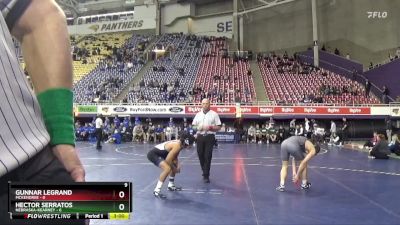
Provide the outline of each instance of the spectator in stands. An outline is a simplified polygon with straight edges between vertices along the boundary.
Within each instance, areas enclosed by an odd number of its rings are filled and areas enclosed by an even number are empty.
[[[237,120],[235,120],[233,126],[235,129],[235,143],[240,143],[242,138],[241,138],[244,133],[244,125],[243,116],[240,117],[235,119]]]
[[[352,74],[352,81],[356,81],[357,74],[357,70],[353,67]]]
[[[115,116],[114,120],[114,124],[117,129],[119,128],[120,124],[120,120],[119,120],[118,116]]]
[[[174,125],[173,124],[171,131],[171,139],[175,140],[178,139],[179,131],[179,130],[178,126]]]
[[[304,129],[304,135],[308,138],[310,138],[312,133],[312,129],[310,124],[310,120],[309,122],[308,118],[305,118]]]
[[[284,132],[286,132],[282,124],[279,126],[279,128],[277,132],[277,139],[278,143],[281,143],[286,137],[286,133]]]
[[[364,145],[364,148],[371,148],[375,146],[378,140],[377,135],[378,137],[378,135],[377,131],[374,131],[373,133],[373,137],[372,139],[367,141]]]
[[[336,135],[337,130],[336,129],[336,123],[332,120],[331,121],[330,133],[332,137],[335,133]]]
[[[256,128],[255,126],[256,132],[256,142],[260,144],[262,143],[261,138],[261,130],[259,124],[256,124]]]
[[[389,91],[387,87],[385,86],[383,86],[382,95],[382,103],[387,104],[389,103],[389,97],[388,99],[389,95]]]
[[[146,136],[148,144],[150,141],[151,139],[153,142],[157,142],[156,141],[155,126],[151,123],[149,123],[149,125]]]
[[[370,81],[367,79],[366,78],[365,87],[365,97],[369,97],[369,96],[371,85]]]
[[[400,58],[400,47],[398,47],[396,51],[396,59]]]
[[[335,132],[330,138],[328,145],[340,145],[340,139],[339,134],[338,136]]]
[[[265,124],[262,124],[261,127],[261,143],[266,143],[268,141],[269,143],[268,130]]]
[[[394,59],[394,57],[392,56],[390,52],[389,52],[388,56],[389,62],[393,61]]]
[[[247,70],[247,74],[250,78],[252,76],[252,72],[250,68]]]
[[[278,132],[273,123],[270,123],[268,127],[268,135],[269,139],[271,142],[272,143],[276,143],[278,140]],[[268,141],[267,142],[268,144]]]
[[[304,129],[302,124],[298,125],[296,125],[295,137],[296,136],[304,136]]]
[[[343,122],[341,130],[342,136],[342,141],[344,145],[347,140],[348,142],[349,126],[349,125],[346,118],[344,116],[342,119]]]
[[[139,86],[141,87],[145,87],[145,83],[143,79],[139,82]]]
[[[178,131],[177,127],[174,126],[176,125],[171,124],[166,127],[165,132],[166,140],[169,141],[173,140],[177,138],[177,129]]]
[[[166,141],[165,140],[165,135],[164,130],[160,124],[159,124],[155,130],[155,134],[156,138],[155,142],[159,141],[160,142]]]
[[[187,128],[186,127],[186,132],[191,135],[194,136],[195,134],[195,130],[192,125],[193,124],[189,124]]]
[[[372,62],[370,62],[369,66],[369,70],[370,70],[374,68],[374,66]]]
[[[251,125],[247,131],[247,143],[255,143],[256,141],[256,131],[255,127]]]
[[[295,128],[296,123],[296,119],[292,119],[289,124],[290,129],[291,128]]]
[[[88,141],[87,140],[89,137],[89,125],[90,124],[86,123],[85,124],[82,128],[81,126],[79,131],[80,135],[80,139],[84,141]]]
[[[396,153],[395,154],[400,156],[400,142],[397,134],[394,134],[391,138],[391,142],[389,144],[389,149],[392,153]]]
[[[392,131],[393,127],[391,118],[389,117],[391,116],[387,116],[385,119],[386,130],[386,134],[388,138],[388,142],[391,142],[392,135]]]
[[[132,134],[133,132],[132,141],[135,142],[144,142],[145,138],[145,134],[144,132],[141,124],[136,124],[138,125],[135,125]]]
[[[388,154],[389,156],[390,152],[387,141],[386,140],[384,135],[382,134],[378,134],[377,137],[377,143],[369,152],[369,156],[376,159],[389,159]]]
[[[340,57],[340,52],[338,48],[335,48],[334,53],[335,55],[339,55]]]

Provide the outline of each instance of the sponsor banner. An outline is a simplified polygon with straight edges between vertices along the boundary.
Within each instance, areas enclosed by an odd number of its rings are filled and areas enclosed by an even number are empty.
[[[76,112],[81,113],[89,113],[94,114],[92,113],[97,113],[97,105],[78,105],[76,108]]]
[[[111,108],[112,106],[103,105],[99,105],[98,108],[98,113],[102,115],[111,115],[112,113]]]
[[[262,116],[270,116],[272,115],[274,111],[274,107],[259,107],[259,114]]]
[[[129,106],[120,106],[114,105],[116,106],[110,105],[102,105],[98,107],[98,113],[99,113],[103,115],[125,115],[129,114]]]
[[[339,114],[346,114],[363,115],[370,115],[371,113],[371,108],[369,107],[349,107],[345,108],[339,108],[343,111]]]
[[[218,113],[219,114],[234,114],[236,113],[236,109],[235,106],[211,106],[210,109]]]
[[[215,136],[215,137],[218,142],[233,143],[234,143],[234,133],[230,132],[217,132]]]
[[[371,115],[390,115],[395,116],[392,114],[396,114],[396,110],[397,112],[399,109],[399,107],[393,107],[383,106],[379,106],[377,107],[371,107]],[[398,109],[393,111],[393,109],[394,109],[396,108]],[[398,114],[397,116],[399,116]]]
[[[119,21],[111,21],[94,23],[78,25],[74,25],[68,26],[68,30],[69,34],[73,35],[77,34],[81,35],[90,34],[95,34],[106,33],[117,32],[137,30],[150,29],[156,29],[156,23],[154,19],[148,18],[144,18],[142,19],[134,19]]]
[[[255,106],[241,106],[240,109],[242,114],[246,115],[250,115],[259,114],[259,107]]]
[[[186,114],[195,114],[203,109],[202,108],[201,106],[185,106],[185,110]]]
[[[174,106],[170,105],[172,106],[130,106],[129,113],[132,114],[184,114],[185,112],[185,107],[183,106]]]
[[[241,106],[241,114],[245,116],[256,115],[262,116],[283,115],[364,115],[391,115],[396,116],[400,115],[400,107],[333,107],[325,106],[321,107],[303,106],[255,106]],[[91,114],[100,113],[104,115],[141,115],[145,114],[166,115],[172,116],[171,115],[183,114],[194,115],[203,109],[200,105],[195,106],[155,105],[154,106],[148,105],[129,106],[119,105],[101,105],[97,106],[83,105],[81,106],[76,106],[76,112],[86,114]],[[209,107],[220,115],[231,116],[236,116],[236,106],[218,106],[214,105]]]
[[[389,111],[389,115],[393,116],[394,117],[400,117],[400,107],[390,107]],[[374,109],[373,111],[375,111]]]
[[[180,114],[184,114],[185,112],[185,107],[183,106],[121,106],[103,105],[98,107],[98,113],[100,113],[103,115],[133,115],[154,114],[158,114],[156,115],[163,114],[167,115]]]
[[[301,114],[322,115],[370,115],[371,113],[371,108],[369,107],[313,107],[309,106],[311,107],[274,107],[274,113],[272,114]]]
[[[236,109],[235,106],[210,106],[210,109],[216,112],[221,115],[234,114],[236,113]],[[203,109],[202,108],[201,106],[186,106],[185,109],[186,114],[195,114]]]

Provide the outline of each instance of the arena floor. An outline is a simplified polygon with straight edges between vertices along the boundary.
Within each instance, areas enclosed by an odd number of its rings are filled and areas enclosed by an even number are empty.
[[[103,151],[97,152],[94,143],[81,142],[76,145],[86,169],[87,181],[131,181],[133,185],[133,211],[131,221],[92,220],[91,224],[137,224],[212,225],[223,224],[227,225],[296,224],[353,224],[400,224],[400,208],[398,195],[400,184],[400,161],[395,159],[385,160],[368,159],[366,153],[337,147],[323,148],[320,154],[311,161],[309,175],[312,186],[310,190],[304,191],[291,183],[288,176],[285,192],[278,192],[274,189],[279,183],[279,173],[281,164],[278,144],[261,145],[253,144],[221,144],[214,152],[211,173],[211,184],[203,184],[199,164],[195,147],[181,151],[180,158],[183,168],[176,178],[176,183],[184,188],[181,192],[170,192],[166,191],[167,181],[162,189],[168,198],[164,200],[155,198],[152,193],[161,171],[147,160],[146,153],[154,146],[150,144],[125,144],[119,145],[103,144]]]

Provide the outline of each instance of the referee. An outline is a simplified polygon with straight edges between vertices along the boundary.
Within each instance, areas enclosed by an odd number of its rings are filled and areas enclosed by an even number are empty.
[[[95,121],[96,135],[97,143],[96,148],[97,150],[101,150],[102,146],[101,146],[103,127],[103,122],[101,118],[101,116],[102,115],[98,114],[96,119]]]
[[[0,24],[2,32],[0,32],[0,91],[2,98],[0,102],[0,119],[1,123],[0,142],[0,225],[19,224],[84,224],[83,220],[72,221],[64,220],[45,220],[39,219],[34,221],[22,220],[11,220],[7,211],[8,199],[8,181],[14,182],[59,183],[70,183],[74,181],[83,182],[85,177],[84,170],[75,150],[73,118],[72,67],[72,59],[65,15],[54,0],[0,0]],[[27,69],[32,79],[34,89],[34,93],[29,84],[16,56],[11,34],[21,43]]]
[[[210,183],[210,179],[209,179],[211,163],[213,147],[215,142],[215,132],[221,129],[221,122],[219,117],[217,113],[211,110],[210,109],[210,103],[209,99],[202,99],[202,111],[198,112],[193,120],[192,125],[197,127],[197,151],[201,166],[203,174],[202,173],[204,183]]]

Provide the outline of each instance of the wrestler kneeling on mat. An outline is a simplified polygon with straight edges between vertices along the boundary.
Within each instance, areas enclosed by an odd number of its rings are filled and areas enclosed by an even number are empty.
[[[302,136],[293,136],[289,138],[282,142],[281,147],[281,152],[282,166],[280,174],[280,185],[275,189],[279,191],[284,191],[285,187],[285,182],[287,175],[289,157],[291,156],[293,157],[292,162],[293,182],[296,183],[300,180],[302,180],[301,189],[309,189],[311,186],[307,179],[307,167],[308,163],[315,155],[319,153],[320,149],[316,136],[312,135],[311,139],[307,139],[306,137]],[[296,161],[300,163],[297,171],[296,169]]]
[[[192,145],[195,140],[193,136],[187,133],[182,133],[177,140],[173,140],[162,143],[155,146],[152,150],[148,152],[147,157],[154,164],[162,169],[158,182],[155,189],[153,193],[155,197],[162,198],[166,198],[166,196],[161,193],[161,189],[164,182],[168,175],[170,175],[169,179],[168,190],[171,191],[178,191],[182,189],[180,187],[176,187],[174,182],[175,174],[180,172],[180,166],[178,162],[178,156],[181,150],[186,147]]]

